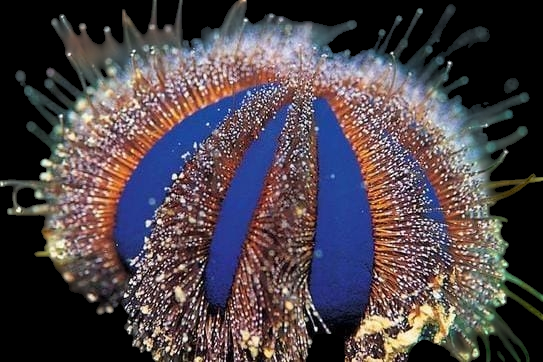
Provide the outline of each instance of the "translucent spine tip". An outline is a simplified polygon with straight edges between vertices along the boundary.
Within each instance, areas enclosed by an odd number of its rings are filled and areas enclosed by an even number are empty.
[[[29,207],[23,207],[18,202],[18,193],[23,189],[33,189],[37,198],[42,199],[43,195],[42,191],[45,187],[45,181],[34,181],[12,180],[0,180],[0,187],[13,187],[12,198],[12,207],[7,210],[7,215],[28,216],[42,216],[50,214],[50,206],[46,203],[34,205]]]
[[[418,8],[409,26],[409,27],[404,36],[400,41],[397,46],[394,52],[398,58],[400,57],[402,53],[408,46],[408,40],[416,24],[422,15],[423,14],[423,10],[424,9]]]
[[[448,5],[435,28],[434,29],[431,36],[424,46],[423,46],[406,62],[406,67],[410,69],[417,69],[422,67],[426,59],[433,51],[432,45],[439,42],[442,33],[446,26],[448,22],[453,16],[456,9],[453,5]]]
[[[383,54],[386,50],[387,48],[393,33],[396,28],[401,22],[403,19],[402,17],[398,15],[395,19],[395,20],[385,40],[381,46],[379,47],[378,52],[379,54]]]

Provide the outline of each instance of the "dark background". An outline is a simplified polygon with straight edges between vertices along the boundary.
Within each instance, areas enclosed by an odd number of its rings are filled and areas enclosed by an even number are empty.
[[[3,338],[4,354],[23,360],[90,361],[151,361],[150,356],[131,347],[131,339],[123,329],[126,318],[121,308],[112,315],[96,316],[94,306],[89,304],[80,296],[71,293],[48,259],[36,259],[32,253],[43,248],[44,242],[40,233],[44,219],[1,216],[4,287],[2,293],[3,329],[7,336]],[[39,161],[49,155],[48,149],[24,129],[29,119],[46,124],[27,101],[14,77],[15,72],[22,68],[27,74],[29,83],[40,89],[47,67],[54,67],[77,85],[77,80],[64,55],[64,48],[49,23],[52,18],[65,13],[73,26],[85,21],[94,40],[101,43],[103,26],[110,25],[117,40],[121,38],[121,9],[125,8],[141,30],[145,27],[150,15],[151,1],[131,2],[95,0],[91,2],[14,2],[10,10],[3,13],[3,39],[8,42],[3,49],[3,116],[0,134],[0,179],[35,179],[41,171]],[[490,42],[457,52],[450,58],[454,63],[451,80],[468,74],[471,83],[458,91],[467,106],[484,102],[494,103],[506,98],[502,87],[507,78],[516,77],[520,82],[519,90],[529,92],[532,100],[528,104],[514,109],[515,119],[493,127],[489,132],[490,138],[499,138],[507,135],[521,125],[530,127],[529,137],[509,148],[511,152],[506,161],[493,175],[493,179],[522,178],[533,172],[543,175],[541,144],[542,134],[537,128],[541,121],[540,60],[534,50],[538,48],[536,33],[537,22],[535,9],[517,6],[474,9],[469,6],[460,6],[442,37],[442,44],[449,45],[461,32],[479,25],[490,28]],[[379,4],[364,2],[358,10],[357,2],[341,0],[330,1],[323,5],[306,1],[265,1],[249,0],[247,17],[254,22],[271,12],[298,21],[308,20],[329,25],[353,19],[357,20],[359,27],[330,44],[334,51],[349,49],[354,53],[374,46],[379,28],[389,29],[396,15],[401,14],[405,19],[391,42],[394,46],[405,31],[417,7],[424,7],[424,14],[411,37],[411,46],[400,60],[404,61],[427,39],[446,5],[416,3],[398,6],[385,1]],[[532,186],[492,208],[493,213],[507,217],[509,221],[503,228],[502,235],[510,244],[506,257],[510,264],[509,271],[543,290],[540,247],[541,241],[541,186]],[[203,27],[218,27],[230,6],[229,2],[186,0],[184,6],[184,39],[198,38]],[[511,301],[498,311],[531,352],[532,362],[543,360],[541,346],[536,344],[543,323]],[[423,343],[414,348],[410,361],[453,361],[446,350],[428,343]],[[336,362],[341,360],[342,342],[329,336],[316,339],[312,357],[329,348],[337,352]],[[159,4],[159,25],[173,22],[176,4],[162,0]],[[0,214],[10,206],[10,190],[0,190]],[[491,348],[503,348],[495,338]]]

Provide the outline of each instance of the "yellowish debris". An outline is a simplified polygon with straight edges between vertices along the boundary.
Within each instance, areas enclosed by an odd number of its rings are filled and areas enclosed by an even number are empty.
[[[404,320],[400,318],[392,320],[382,316],[373,315],[365,318],[362,323],[356,334],[356,339],[362,340],[365,335],[370,335],[379,333],[383,335],[384,343],[385,357],[382,359],[371,359],[367,362],[384,362],[393,361],[395,357],[399,354],[408,352],[419,340],[424,327],[430,324],[439,324],[439,330],[434,337],[433,343],[440,344],[446,338],[455,318],[454,309],[451,307],[446,311],[442,305],[433,306],[429,304],[425,304],[415,308],[408,316],[407,321],[411,327],[407,330],[400,333],[395,337],[392,337],[385,332],[386,329],[399,325]],[[354,359],[353,362],[358,360]]]
[[[177,302],[181,304],[185,302],[186,300],[186,294],[180,286],[176,286],[174,289],[174,293],[175,299]]]

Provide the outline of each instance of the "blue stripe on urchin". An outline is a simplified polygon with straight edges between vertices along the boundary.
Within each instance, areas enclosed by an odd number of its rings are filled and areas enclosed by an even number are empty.
[[[361,317],[369,298],[374,258],[371,216],[366,191],[358,162],[338,123],[336,116],[325,101],[320,99],[315,102],[315,116],[318,129],[317,143],[318,147],[319,171],[316,241],[310,277],[310,289],[314,304],[328,327],[347,324],[356,324]]]
[[[288,106],[284,106],[268,124],[266,128],[260,133],[258,138],[247,150],[243,160],[236,172],[222,204],[209,252],[208,262],[206,266],[205,285],[207,301],[212,305],[224,308],[230,293],[243,243],[246,239],[249,226],[260,197],[265,178],[272,164],[277,148],[277,141],[286,120]]]
[[[127,264],[141,252],[144,244],[144,238],[150,234],[151,230],[146,224],[153,219],[156,208],[162,203],[166,195],[166,188],[172,184],[172,175],[180,172],[185,164],[195,152],[195,148],[207,138],[220,125],[227,115],[240,106],[247,91],[243,91],[230,97],[225,98],[200,110],[182,121],[160,139],[141,160],[126,184],[118,203],[114,234],[118,252],[122,260]]]

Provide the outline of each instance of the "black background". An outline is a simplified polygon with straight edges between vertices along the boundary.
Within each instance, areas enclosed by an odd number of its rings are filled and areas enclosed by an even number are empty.
[[[91,361],[151,361],[150,356],[131,347],[131,339],[123,329],[126,318],[121,308],[112,315],[96,316],[95,309],[80,296],[71,293],[48,259],[34,257],[32,253],[43,248],[44,242],[40,234],[43,218],[21,218],[2,216],[3,276],[2,304],[4,315],[2,329],[8,335],[3,340],[5,346],[3,354],[13,356],[13,350],[22,360]],[[52,18],[64,13],[75,27],[80,22],[87,23],[91,37],[101,43],[103,26],[110,25],[117,40],[121,38],[121,9],[125,8],[141,30],[148,23],[152,1],[129,2],[96,0],[91,2],[14,2],[10,10],[5,11],[2,24],[4,41],[2,83],[3,90],[2,125],[0,132],[0,179],[35,179],[40,171],[39,161],[48,156],[48,149],[24,129],[28,120],[46,124],[27,101],[14,77],[15,72],[21,68],[28,74],[28,83],[40,89],[47,67],[55,67],[77,85],[77,80],[64,55],[63,46],[49,23]],[[494,172],[492,179],[523,178],[535,171],[543,175],[541,143],[542,133],[536,129],[541,120],[540,61],[535,50],[539,47],[536,29],[538,12],[528,7],[491,7],[475,9],[469,6],[460,6],[443,35],[441,44],[448,45],[462,32],[479,25],[487,27],[491,35],[490,42],[457,52],[450,58],[454,63],[451,80],[468,74],[471,84],[458,90],[467,106],[484,102],[494,103],[506,98],[502,86],[508,78],[515,77],[520,81],[520,90],[530,92],[531,100],[528,104],[514,109],[515,119],[493,127],[488,132],[491,139],[505,136],[521,125],[528,125],[531,133],[523,141],[510,147],[506,162]],[[396,15],[402,15],[404,20],[391,44],[400,39],[417,7],[424,7],[424,14],[411,37],[411,48],[404,53],[404,61],[425,41],[444,10],[445,5],[419,3],[397,6],[384,1],[380,4],[362,2],[359,8],[356,1],[333,0],[322,5],[306,1],[265,1],[249,0],[247,17],[252,21],[260,20],[269,12],[299,21],[307,20],[331,25],[351,19],[358,20],[358,29],[343,35],[331,44],[334,51],[349,49],[354,53],[373,46],[380,28],[389,29]],[[543,290],[541,263],[541,186],[530,185],[527,189],[493,207],[492,213],[508,217],[501,234],[510,244],[506,257],[510,264],[509,271]],[[230,6],[228,2],[186,0],[184,6],[184,39],[198,38],[203,27],[218,27]],[[543,353],[536,341],[541,334],[543,323],[513,302],[498,310],[511,328],[523,341],[531,353],[532,361],[543,361]],[[421,343],[412,352],[410,361],[453,361],[446,350],[428,343]],[[341,360],[342,342],[331,337],[316,339],[312,360],[321,360],[322,352],[330,349],[337,352],[336,362]],[[164,0],[159,2],[159,25],[173,22],[176,4]],[[0,212],[10,206],[10,190],[0,190]],[[498,340],[493,340],[492,349],[503,348]]]

